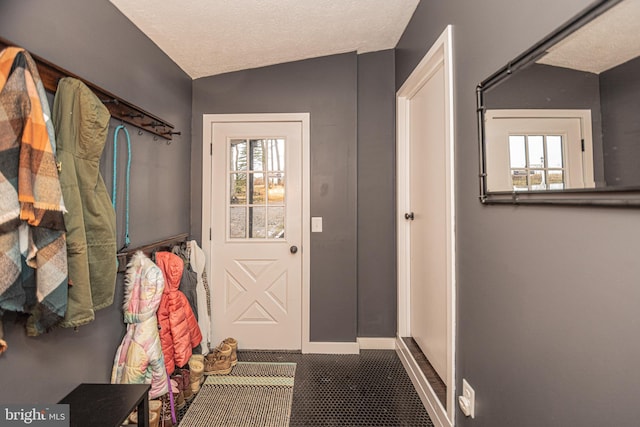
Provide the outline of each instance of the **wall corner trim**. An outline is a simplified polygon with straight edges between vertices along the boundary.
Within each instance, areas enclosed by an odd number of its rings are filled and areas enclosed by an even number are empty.
[[[396,337],[358,337],[357,339],[360,349],[365,350],[396,350]]]
[[[454,427],[454,422],[448,418],[447,412],[437,397],[433,389],[406,345],[399,336],[396,341],[397,345],[396,351],[412,383],[433,423],[437,427]]]

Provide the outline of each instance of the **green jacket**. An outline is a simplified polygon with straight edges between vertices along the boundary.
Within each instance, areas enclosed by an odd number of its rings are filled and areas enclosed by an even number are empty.
[[[98,166],[105,144],[110,116],[106,107],[84,83],[74,78],[63,78],[59,82],[54,101],[53,117],[57,143],[57,158],[60,166],[60,179],[64,201],[68,212],[64,216],[67,233],[67,247],[69,282],[68,307],[62,327],[75,327],[94,321],[94,311],[108,306],[113,303],[117,271],[116,256],[116,224],[115,213]]]

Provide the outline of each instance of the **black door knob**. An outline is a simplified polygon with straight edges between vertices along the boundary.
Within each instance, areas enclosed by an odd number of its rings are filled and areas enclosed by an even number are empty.
[[[414,213],[412,212],[410,213],[405,213],[404,217],[405,217],[406,220],[414,220]]]
[[[293,254],[297,253],[298,249],[297,246],[291,246],[290,248],[290,252]]]

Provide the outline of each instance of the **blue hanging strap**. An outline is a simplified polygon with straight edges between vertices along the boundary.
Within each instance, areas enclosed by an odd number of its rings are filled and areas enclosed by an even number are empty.
[[[128,131],[124,125],[118,125],[114,132],[113,155],[113,174],[112,197],[112,204],[115,212],[116,210],[117,184],[117,151],[118,135],[120,130],[123,130],[126,137],[127,147],[128,151],[126,172],[125,193],[125,233],[123,249],[129,246],[130,242],[129,231],[129,206],[130,184],[131,154],[131,143]]]

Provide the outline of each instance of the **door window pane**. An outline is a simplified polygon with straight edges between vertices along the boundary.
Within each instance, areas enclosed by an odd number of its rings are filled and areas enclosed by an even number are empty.
[[[250,204],[262,204],[265,202],[266,194],[265,182],[264,178],[264,174],[260,173],[253,173],[249,175],[251,176],[250,190],[251,198],[249,201]]]
[[[230,204],[234,205],[241,204],[245,204],[247,195],[247,175],[243,173],[232,173],[230,176]]]
[[[554,190],[559,190],[564,189],[564,175],[562,170],[548,170],[548,185],[549,189]]]
[[[510,135],[509,138],[510,167],[513,168],[522,168],[526,167],[525,135]]]
[[[249,207],[249,238],[266,238],[266,207]]]
[[[532,190],[543,190],[546,188],[545,175],[544,170],[531,170],[529,174],[529,178],[530,184]]]
[[[268,210],[268,238],[284,238],[285,211],[285,207],[270,207]]]
[[[246,238],[246,207],[231,207],[229,211],[229,234],[231,238]]]
[[[259,140],[251,140],[250,142],[251,150],[250,154],[251,158],[251,170],[258,171],[263,171],[267,169],[266,165],[267,161],[266,154],[267,156],[266,144],[266,140],[261,139]]]
[[[528,174],[527,170],[512,170],[512,181],[514,190],[521,191],[526,191],[528,188],[528,179],[527,174]]]
[[[280,204],[284,203],[285,197],[285,183],[284,174],[280,173],[273,173],[269,175],[268,182],[268,200],[269,204]]]
[[[562,137],[557,135],[548,135],[547,138],[547,167],[552,168],[563,168],[563,158],[562,141]]]
[[[272,139],[268,141],[269,156],[268,157],[268,169],[271,171],[284,171],[285,166],[284,159],[285,148],[284,147],[284,139]]]
[[[529,167],[536,168],[544,168],[544,137],[541,135],[532,135],[528,137],[528,145]]]
[[[243,139],[231,139],[229,145],[230,149],[230,153],[229,157],[230,161],[230,171],[245,171],[247,168],[247,141]]]

